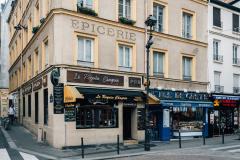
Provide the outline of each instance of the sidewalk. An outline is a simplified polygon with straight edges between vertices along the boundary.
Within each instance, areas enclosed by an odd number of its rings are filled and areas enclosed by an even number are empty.
[[[23,151],[27,153],[34,154],[43,157],[47,159],[81,159],[81,148],[67,149],[62,150],[53,148],[47,144],[43,143],[38,143],[36,137],[34,136],[27,130],[21,126],[16,125],[11,127],[11,130],[7,131],[7,134],[11,137],[11,141],[16,144],[18,150]],[[91,158],[93,159],[97,157],[108,157],[113,157],[117,155],[116,145],[100,145],[93,147],[85,147],[85,158]],[[172,141],[167,143],[163,142],[153,142],[152,144],[151,151],[159,151],[174,150],[179,148],[179,141]],[[125,156],[123,155],[128,155],[145,154],[149,152],[144,152],[144,147],[142,143],[137,145],[127,146],[120,146],[120,155]],[[184,149],[189,148],[204,147],[203,144],[202,138],[196,138],[198,139],[184,140],[182,142],[182,148]],[[206,147],[222,144],[221,137],[215,137],[206,139]],[[240,140],[236,140],[238,136],[225,136],[225,144],[239,144]]]

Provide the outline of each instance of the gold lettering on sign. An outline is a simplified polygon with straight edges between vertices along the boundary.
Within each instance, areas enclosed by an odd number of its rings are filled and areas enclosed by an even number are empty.
[[[92,33],[104,35],[108,36],[113,37],[119,38],[125,40],[136,41],[136,33],[128,31],[129,30],[123,30],[112,28],[108,26],[99,25],[95,24],[91,24],[88,22],[77,20],[72,20],[72,27],[77,30],[92,32]]]

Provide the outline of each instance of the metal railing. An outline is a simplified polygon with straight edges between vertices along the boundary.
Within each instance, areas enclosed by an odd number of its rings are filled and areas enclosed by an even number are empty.
[[[192,76],[184,75],[183,76],[183,80],[190,81],[192,80]]]
[[[222,55],[214,54],[213,56],[213,60],[219,62],[221,62],[222,64],[223,60],[223,56]]]
[[[233,87],[233,93],[240,93],[240,87]]]
[[[215,92],[218,93],[223,93],[224,91],[224,86],[216,85],[215,86]]]
[[[236,65],[240,66],[240,59],[238,58],[233,58],[233,64]]]

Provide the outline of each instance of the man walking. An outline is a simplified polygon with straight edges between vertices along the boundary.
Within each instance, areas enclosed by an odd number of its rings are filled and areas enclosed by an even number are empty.
[[[8,113],[11,125],[13,125],[14,118],[15,114],[14,106],[11,104],[9,108]]]

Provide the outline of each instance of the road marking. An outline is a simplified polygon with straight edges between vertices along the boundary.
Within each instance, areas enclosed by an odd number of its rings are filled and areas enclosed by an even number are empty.
[[[235,150],[230,150],[227,152],[234,153],[240,152],[240,149],[233,149]]]
[[[35,157],[35,156],[21,152],[20,153],[21,155],[24,160],[37,160],[39,159]]]
[[[8,153],[6,149],[0,149],[0,154],[1,160],[11,160]]]
[[[215,151],[221,150],[234,148],[239,147],[240,147],[240,145],[231,145],[233,146],[228,146],[215,148],[210,149],[210,150]]]

